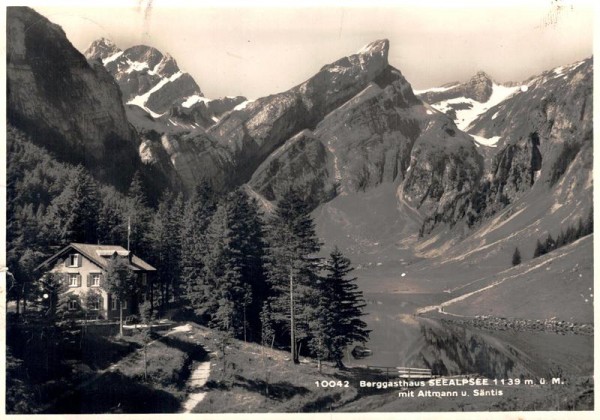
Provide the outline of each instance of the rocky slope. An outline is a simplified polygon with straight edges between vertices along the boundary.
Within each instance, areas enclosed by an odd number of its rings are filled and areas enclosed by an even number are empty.
[[[470,226],[492,216],[514,202],[537,183],[543,185],[551,193],[558,192],[554,187],[573,163],[580,168],[575,178],[585,181],[591,175],[592,109],[591,104],[593,67],[591,58],[554,69],[509,88],[513,91],[502,100],[493,105],[494,91],[487,104],[491,105],[474,117],[466,130],[472,136],[484,158],[485,175],[480,187],[474,191],[464,212]],[[429,232],[440,220],[451,221],[457,216],[448,214],[457,210],[452,208],[425,220],[424,232]],[[434,91],[420,95],[433,101],[439,99],[449,91],[438,92]]]
[[[189,129],[197,127],[208,127],[216,122],[220,116],[246,100],[242,97],[229,97],[217,99],[205,98],[199,86],[189,74],[181,71],[174,58],[167,54],[163,54],[155,48],[143,45],[136,45],[123,51],[110,40],[103,38],[93,41],[84,54],[89,60],[101,62],[118,83],[125,103],[141,108],[168,127],[180,126]],[[138,128],[143,130],[144,126]]]
[[[45,147],[62,160],[77,163],[84,163],[98,178],[121,187],[128,185],[132,174],[140,165],[137,153],[137,135],[127,120],[121,99],[121,94],[113,79],[101,65],[91,64],[70,44],[61,28],[29,8],[11,6],[7,11],[7,110],[8,122],[23,130],[37,143]]]
[[[387,60],[389,45],[388,40],[379,40],[368,45],[355,54],[325,66],[309,80],[287,91],[256,100],[228,113],[217,123],[205,132],[195,131],[185,134],[162,136],[162,145],[174,162],[175,167],[188,189],[203,178],[207,178],[218,188],[227,188],[246,183],[253,191],[267,200],[275,201],[290,187],[299,190],[316,206],[338,195],[364,191],[384,183],[396,183],[403,198],[426,214],[447,201],[452,201],[476,184],[481,170],[481,161],[470,138],[458,130],[450,118],[436,112],[415,97],[409,84],[398,70],[390,66]]]
[[[481,137],[499,137],[497,154],[493,157],[489,172],[491,177],[490,192],[485,194],[495,202],[502,201],[514,202],[522,192],[528,190],[535,183],[544,184],[549,191],[558,192],[557,186],[568,170],[578,167],[576,178],[582,181],[590,178],[592,166],[593,127],[592,104],[593,65],[591,58],[583,61],[547,72],[529,81],[526,92],[520,92],[480,116],[471,127],[470,132]]]

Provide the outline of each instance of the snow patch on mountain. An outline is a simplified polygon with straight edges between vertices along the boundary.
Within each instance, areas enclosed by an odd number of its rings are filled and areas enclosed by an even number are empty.
[[[461,97],[449,99],[432,105],[436,109],[445,113],[453,109],[456,109],[456,124],[459,129],[466,131],[475,119],[488,110],[522,90],[520,86],[509,87],[493,83],[493,91],[488,101],[482,103],[469,98]],[[465,109],[457,109],[456,105],[464,106]]]
[[[102,60],[103,65],[105,65],[116,60],[117,59],[122,55],[123,55],[123,51],[119,51],[114,54]]]
[[[192,95],[187,98],[182,104],[183,107],[188,108],[189,108],[195,104],[201,102],[207,104],[212,101],[211,99],[198,95]]]
[[[241,110],[247,107],[250,103],[255,102],[252,100],[247,100],[239,104],[232,109],[236,110]]]
[[[127,60],[127,62],[129,65],[128,69],[125,72],[129,74],[135,71],[138,72],[142,71],[145,69],[149,69],[148,63],[146,62],[138,62]]]
[[[486,146],[491,147],[497,147],[497,144],[500,138],[500,136],[494,136],[490,138],[489,139],[484,137],[471,134],[470,135],[474,140],[477,144]]]
[[[445,87],[436,87],[419,90],[413,89],[413,94],[418,95],[430,92],[444,92],[459,86],[459,84],[456,84],[451,86]]]
[[[153,118],[157,118],[165,114],[159,114],[153,111],[146,106],[148,100],[150,96],[155,92],[162,88],[166,83],[172,82],[180,77],[183,73],[180,71],[168,78],[164,78],[149,90],[143,94],[137,96],[128,102],[126,104],[136,105],[148,112]]]

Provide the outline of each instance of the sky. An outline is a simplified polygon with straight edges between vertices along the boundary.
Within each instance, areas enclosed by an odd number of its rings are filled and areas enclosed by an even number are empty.
[[[304,81],[326,64],[353,53],[372,40],[386,38],[390,40],[389,63],[401,71],[416,90],[456,81],[465,81],[481,69],[499,82],[524,80],[533,75],[557,66],[574,62],[592,55],[593,25],[592,7],[587,4],[565,0],[489,2],[493,7],[484,7],[473,2],[435,2],[429,1],[385,2],[375,7],[366,7],[365,3],[343,7],[339,1],[318,7],[312,2],[302,2],[303,7],[246,6],[233,8],[225,2],[194,2],[202,7],[174,7],[177,2],[121,0],[119,8],[111,7],[47,6],[56,2],[42,2],[34,8],[53,22],[61,25],[73,45],[82,52],[95,39],[102,37],[110,39],[122,49],[139,44],[150,45],[173,56],[182,70],[191,74],[208,98],[242,95],[252,99],[286,90]]]

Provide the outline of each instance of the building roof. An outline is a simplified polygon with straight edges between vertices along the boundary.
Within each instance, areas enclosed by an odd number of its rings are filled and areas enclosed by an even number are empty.
[[[109,258],[115,255],[128,258],[130,268],[135,271],[157,271],[154,267],[121,246],[117,245],[102,245],[75,243],[71,243],[62,249],[37,267],[39,269],[48,265],[72,249],[78,252],[90,260],[101,268],[106,269],[108,265]]]

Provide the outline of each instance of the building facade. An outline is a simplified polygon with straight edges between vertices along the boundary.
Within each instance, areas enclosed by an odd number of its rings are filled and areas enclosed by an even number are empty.
[[[88,318],[110,319],[119,317],[120,309],[120,302],[109,294],[105,287],[106,271],[110,259],[114,257],[125,259],[144,289],[148,285],[156,271],[154,267],[120,246],[114,245],[102,245],[71,243],[41,264],[38,268],[46,273],[58,274],[66,289],[68,295],[67,304],[68,311],[75,313],[83,312]],[[124,317],[135,313],[139,300],[143,298],[143,293],[139,296],[133,296],[122,302]]]

